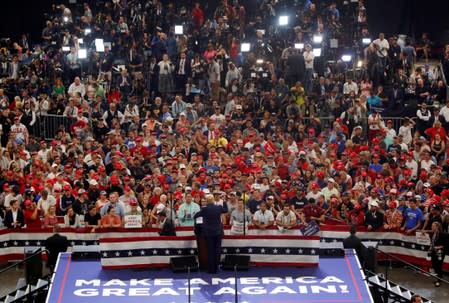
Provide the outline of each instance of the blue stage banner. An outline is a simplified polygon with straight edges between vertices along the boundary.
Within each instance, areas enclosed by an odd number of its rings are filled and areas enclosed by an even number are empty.
[[[174,273],[166,269],[138,271],[130,269],[118,270],[103,270],[99,261],[85,260],[72,260],[70,253],[65,253],[60,256],[46,303],[114,303],[118,302],[135,303],[149,302],[156,303],[188,303],[188,286],[187,273]],[[348,303],[373,303],[358,262],[352,251],[348,251],[346,256],[342,258],[332,258],[320,260],[319,267],[299,268],[290,268],[253,267],[247,272],[239,272],[237,277],[238,301],[242,303],[273,303],[277,302],[290,303],[306,302],[311,303],[343,302]],[[235,281],[233,272],[220,271],[216,274],[209,274],[201,272],[191,272],[191,302],[200,303],[233,303],[235,298]]]

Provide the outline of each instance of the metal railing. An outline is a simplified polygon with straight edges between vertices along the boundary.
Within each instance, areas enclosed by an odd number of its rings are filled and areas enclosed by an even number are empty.
[[[440,76],[444,83],[446,88],[446,100],[449,100],[449,86],[447,81],[446,76],[443,69],[442,63],[438,64],[438,71],[439,69]]]

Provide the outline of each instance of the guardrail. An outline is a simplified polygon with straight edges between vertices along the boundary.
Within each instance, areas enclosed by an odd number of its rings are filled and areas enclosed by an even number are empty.
[[[441,63],[439,65],[438,63],[438,67],[440,74],[441,78],[443,81],[445,85],[446,89],[446,100],[449,100],[449,86],[447,81],[446,76],[444,73],[443,67]]]

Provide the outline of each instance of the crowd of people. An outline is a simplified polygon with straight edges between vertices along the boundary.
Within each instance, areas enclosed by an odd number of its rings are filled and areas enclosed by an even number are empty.
[[[438,221],[446,232],[449,224],[449,163],[448,152],[449,108],[444,80],[428,65],[415,67],[417,56],[431,56],[428,36],[416,45],[408,39],[386,38],[381,32],[375,40],[369,32],[364,2],[322,1],[223,1],[213,5],[207,2],[107,1],[97,11],[86,3],[80,7],[54,6],[38,44],[34,44],[25,36],[13,43],[3,41],[0,98],[1,115],[0,186],[1,219],[7,228],[64,226],[96,229],[123,227],[127,215],[142,215],[142,227],[156,227],[168,221],[177,226],[194,226],[194,215],[209,201],[224,208],[222,221],[237,230],[242,222],[262,230],[276,225],[281,231],[295,227],[334,222],[366,227],[367,231],[392,230],[411,234],[419,230],[430,230],[433,223]],[[329,66],[326,61],[340,55],[329,40],[352,46],[354,57],[363,60],[359,70],[339,59]],[[53,138],[43,137],[36,126],[44,116],[68,117],[71,124],[55,128]],[[407,102],[418,105],[411,115],[398,119],[383,119],[402,109]],[[443,68],[449,61],[449,48],[447,44],[442,57]],[[290,12],[287,25],[279,25],[279,17]],[[243,43],[249,43],[249,52],[242,51]]]

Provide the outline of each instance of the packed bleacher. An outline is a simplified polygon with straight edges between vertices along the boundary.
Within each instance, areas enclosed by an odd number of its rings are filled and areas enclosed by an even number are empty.
[[[384,230],[403,231],[410,234],[419,229],[429,229],[433,221],[440,221],[446,231],[449,223],[449,163],[448,156],[449,106],[443,74],[449,71],[449,49],[447,44],[441,56],[442,75],[428,65],[416,66],[417,58],[431,56],[431,43],[427,36],[415,43],[408,37],[385,37],[383,33],[370,34],[364,1],[295,1],[291,0],[201,1],[117,1],[91,1],[80,5],[54,5],[47,17],[40,41],[30,41],[25,34],[18,40],[1,39],[1,64],[0,105],[1,109],[0,200],[2,224],[8,228],[64,226],[98,228],[124,227],[127,216],[141,216],[141,226],[157,227],[168,219],[178,226],[194,226],[193,215],[210,199],[228,209],[222,220],[238,231],[242,222],[264,230],[275,224],[282,230],[300,225],[341,223],[367,227],[367,231]]]

